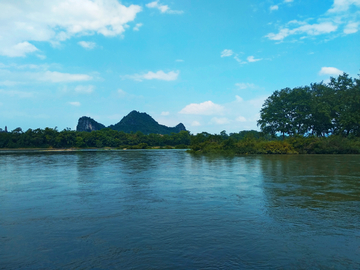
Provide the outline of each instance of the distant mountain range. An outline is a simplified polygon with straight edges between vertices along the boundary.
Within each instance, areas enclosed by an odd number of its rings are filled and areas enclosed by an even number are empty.
[[[130,112],[127,116],[123,117],[121,121],[114,125],[111,125],[107,127],[114,130],[121,131],[126,133],[135,132],[139,131],[145,134],[155,133],[156,134],[163,134],[178,133],[186,130],[185,126],[181,123],[174,127],[168,127],[164,125],[161,125],[150,116],[146,113],[141,113],[135,110]],[[106,126],[102,124],[87,116],[82,116],[84,117],[79,118],[78,123],[76,130],[89,132],[102,129],[106,127]]]

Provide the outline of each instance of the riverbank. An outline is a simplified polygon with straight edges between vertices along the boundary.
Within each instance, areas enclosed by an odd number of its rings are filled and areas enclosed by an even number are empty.
[[[240,140],[236,140],[231,138],[220,140],[215,140],[215,138],[209,136],[200,140],[193,140],[189,152],[202,154],[213,153],[238,155],[255,154],[360,154],[360,138],[346,138],[341,136],[317,137],[309,137],[297,136],[285,138],[284,140],[279,139],[269,140],[262,138],[245,138]]]
[[[184,147],[183,146],[179,147],[165,146],[166,147],[161,146],[157,146],[142,148],[135,146],[128,146],[126,147],[110,147],[94,148],[96,147],[88,148],[0,148],[0,152],[27,151],[32,151],[53,152],[61,152],[82,151],[90,151],[94,150],[99,151],[110,151],[129,150],[155,150],[176,149],[186,149],[190,148],[188,146]]]

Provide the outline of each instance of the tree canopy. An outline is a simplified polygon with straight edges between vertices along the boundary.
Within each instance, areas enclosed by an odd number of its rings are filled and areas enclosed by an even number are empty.
[[[312,135],[320,137],[332,134],[346,136],[352,135],[356,136],[360,136],[360,80],[351,78],[348,74],[344,73],[336,78],[331,78],[329,84],[319,83],[314,83],[309,86],[297,87],[292,89],[286,88],[276,91],[269,97],[265,101],[260,112],[260,120],[258,120],[258,125],[264,133],[274,135],[278,133],[289,136],[300,135]]]

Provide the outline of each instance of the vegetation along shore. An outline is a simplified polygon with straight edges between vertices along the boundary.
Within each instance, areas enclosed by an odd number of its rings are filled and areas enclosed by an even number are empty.
[[[291,89],[287,88],[274,92],[263,104],[258,122],[261,131],[243,131],[227,134],[225,130],[218,134],[211,134],[204,132],[194,135],[185,129],[177,133],[163,134],[150,133],[146,135],[140,131],[127,133],[109,128],[104,128],[90,132],[65,129],[59,132],[56,128],[30,129],[24,132],[20,127],[10,132],[0,132],[0,149],[34,148],[47,149],[56,149],[71,148],[80,149],[109,147],[119,149],[145,149],[154,148],[183,149],[188,148],[190,153],[261,154],[360,154],[360,79],[354,79],[345,74],[332,78],[328,84],[318,83]]]

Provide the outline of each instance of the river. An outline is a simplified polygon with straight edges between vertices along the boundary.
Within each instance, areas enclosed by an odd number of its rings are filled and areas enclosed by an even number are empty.
[[[17,151],[0,151],[0,269],[360,269],[360,155],[263,155],[228,157],[191,155],[182,150],[161,150],[95,151],[71,152]]]

